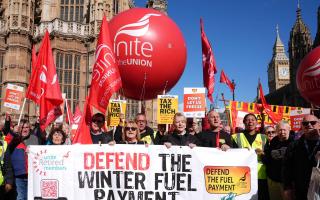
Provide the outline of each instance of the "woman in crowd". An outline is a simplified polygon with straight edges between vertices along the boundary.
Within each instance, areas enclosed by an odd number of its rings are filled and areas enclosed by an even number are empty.
[[[140,141],[140,135],[139,130],[136,123],[135,122],[130,120],[131,121],[126,122],[124,128],[122,130],[122,142],[121,140],[120,144],[144,144],[144,142],[142,141]]]
[[[286,121],[280,121],[276,126],[276,136],[270,141],[270,145],[266,145],[265,150],[264,163],[266,164],[266,168],[268,185],[270,199],[275,200],[283,200],[283,190],[281,178],[282,164],[285,153],[288,146],[294,139],[293,137],[290,137],[290,124]],[[266,134],[268,135],[267,131],[272,129],[267,129]]]
[[[64,131],[60,128],[54,128],[54,130],[53,128],[48,136],[48,144],[53,145],[63,145],[65,142],[67,137]]]
[[[268,143],[266,144],[270,144],[271,140],[276,136],[276,132],[275,128],[271,126],[267,126],[266,128],[265,126],[264,132],[267,137]]]
[[[186,130],[186,117],[181,113],[176,113],[174,116],[173,124],[174,128],[174,130],[172,134],[165,135],[162,140],[162,144],[163,144],[168,148],[169,148],[173,145],[186,146],[190,146],[188,147],[192,148],[196,146],[200,146],[200,143],[196,136],[189,134]]]

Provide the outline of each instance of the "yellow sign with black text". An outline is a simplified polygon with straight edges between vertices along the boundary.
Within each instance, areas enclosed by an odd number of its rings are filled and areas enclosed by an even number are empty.
[[[178,96],[176,95],[158,95],[157,102],[157,114],[158,124],[172,124],[173,122],[173,118],[176,112],[178,112]]]

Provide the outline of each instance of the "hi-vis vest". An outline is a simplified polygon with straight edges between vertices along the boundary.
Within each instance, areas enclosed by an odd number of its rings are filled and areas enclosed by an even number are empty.
[[[142,141],[148,144],[153,144],[153,143],[152,139],[150,135],[148,135],[144,137],[139,140]],[[154,131],[153,134],[153,138],[157,137],[156,136],[156,131]]]
[[[4,139],[4,137],[1,137],[0,140],[0,166],[1,164],[0,173],[0,185],[3,185],[4,181],[3,173],[2,171],[2,167],[4,164],[4,155],[7,147],[7,143]]]
[[[239,148],[244,148],[255,149],[260,148],[258,149],[264,150],[264,147],[266,143],[267,139],[265,135],[258,133],[256,137],[251,146],[243,133],[238,133],[232,135],[233,140],[236,142]],[[260,156],[258,156],[258,179],[266,179],[267,177],[266,170],[266,166],[263,164]]]

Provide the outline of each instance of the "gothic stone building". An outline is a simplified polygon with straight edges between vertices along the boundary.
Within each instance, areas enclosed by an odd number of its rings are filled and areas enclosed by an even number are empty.
[[[308,52],[309,52],[320,44],[320,6],[318,9],[318,21],[317,34],[314,42],[312,45],[312,40],[310,32],[308,28],[302,20],[301,11],[299,6],[297,10],[297,15],[295,23],[290,33],[290,39],[288,44],[289,48],[289,60],[284,51],[284,46],[280,39],[279,33],[277,28],[277,35],[273,50],[273,55],[268,68],[268,73],[269,93],[266,97],[266,99],[269,104],[278,105],[296,106],[305,107],[310,107],[309,103],[301,97],[296,85],[296,73],[300,62]]]
[[[66,93],[66,97],[70,102],[72,112],[79,103],[81,109],[87,95],[91,78],[90,73],[94,64],[94,56],[96,44],[96,40],[103,15],[106,15],[108,20],[120,12],[131,8],[135,6],[133,0],[2,0],[0,4],[0,97],[2,102],[4,97],[7,84],[10,83],[24,87],[24,92],[27,89],[31,73],[31,55],[32,45],[38,51],[43,36],[46,29],[49,31],[51,44],[52,49],[62,93]],[[162,0],[150,0],[146,2],[146,7],[153,8],[166,13],[167,5],[166,1]],[[141,110],[141,102],[128,99],[127,115],[131,117]],[[36,116],[36,107],[33,102],[27,101],[25,108],[23,112],[32,116]],[[153,110],[153,102],[149,103],[147,102],[145,106],[148,112]],[[0,113],[7,111],[1,102]],[[154,119],[153,114],[151,114],[150,118]],[[14,112],[17,118],[18,112]]]

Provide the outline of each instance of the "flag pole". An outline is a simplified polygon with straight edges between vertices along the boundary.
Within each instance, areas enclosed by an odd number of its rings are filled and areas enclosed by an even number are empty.
[[[69,126],[71,124],[70,115],[68,107],[68,101],[67,103],[68,99],[66,99],[65,104],[67,112],[68,120]]]
[[[234,79],[232,79],[232,83],[234,87],[234,90],[232,91],[233,101],[235,101],[235,91],[236,83],[235,85]]]
[[[22,117],[22,113],[24,109],[26,101],[26,98],[24,98],[23,104],[21,110],[18,122],[18,127],[20,125],[21,117]]]

